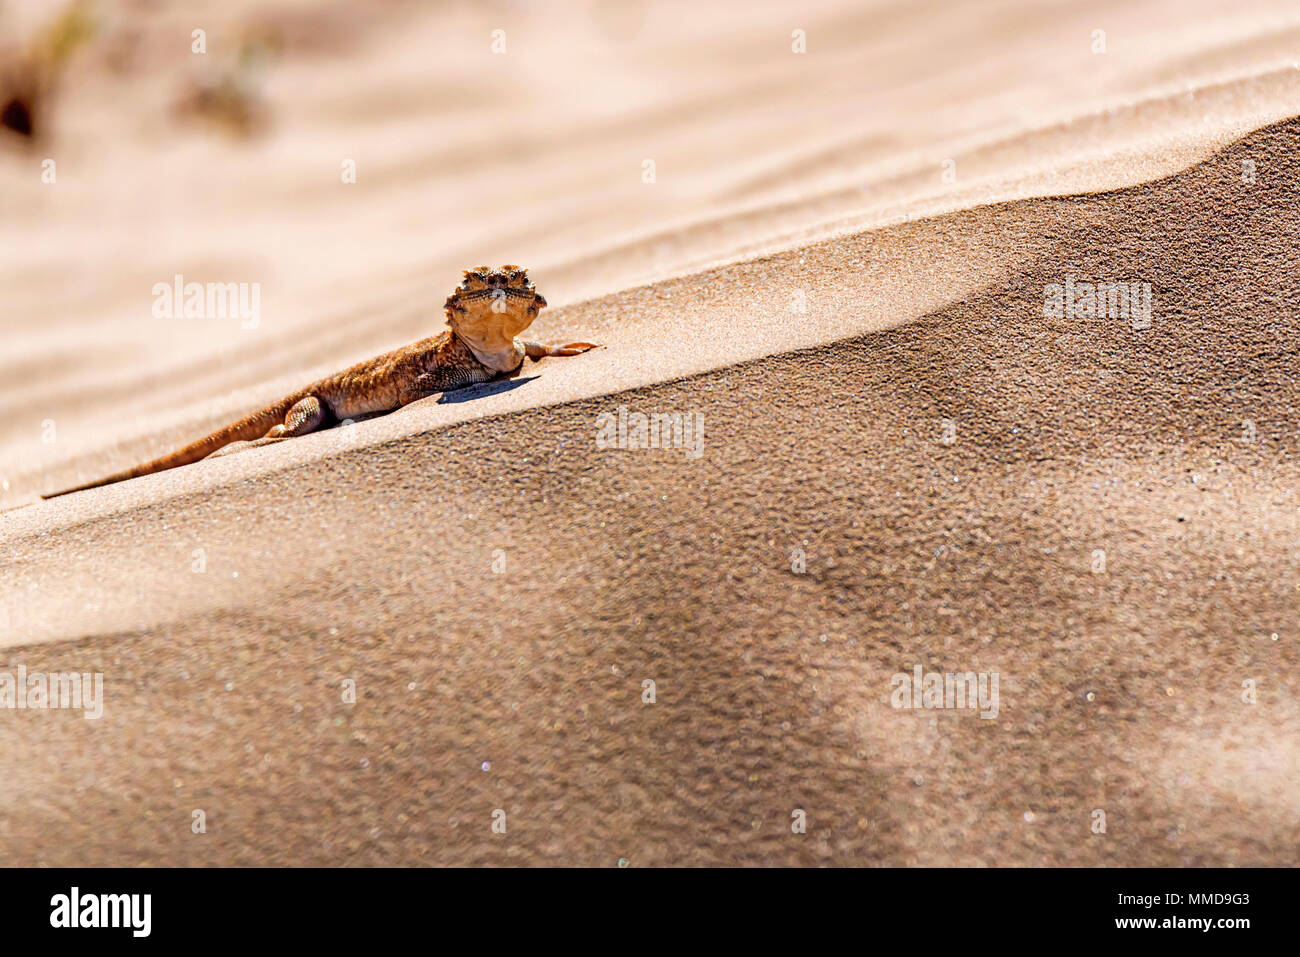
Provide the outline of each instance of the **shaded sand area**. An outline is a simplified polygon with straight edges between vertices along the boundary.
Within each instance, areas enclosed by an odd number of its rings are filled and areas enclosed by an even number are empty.
[[[538,324],[546,338],[580,333],[608,343],[601,353],[536,366],[534,379],[117,486],[5,512],[0,534],[6,667],[105,673],[105,716],[0,711],[0,851],[10,863],[77,864],[827,864],[1294,865],[1300,833],[1300,700],[1296,699],[1300,592],[1300,325],[1294,281],[1300,256],[1300,122],[1286,119],[1227,142],[1243,115],[1286,114],[1298,81],[1272,68],[1216,86],[1227,105],[1214,134],[1097,169],[1126,170],[1137,185],[1095,182],[1088,194],[1019,198],[836,229],[812,241],[755,228],[774,248],[755,256],[721,242],[705,269],[689,253],[639,286],[630,255],[609,275],[556,264],[557,304]],[[14,506],[42,486],[121,466],[229,410],[233,390],[255,402],[292,370],[295,337],[280,327],[256,369],[196,366],[189,379],[221,397],[178,404],[185,381],[113,392],[81,438],[73,424],[92,399],[51,387],[71,434],[33,468],[12,441]],[[914,667],[1000,673],[1000,714],[891,709],[891,677]],[[702,415],[704,453],[596,449],[596,417],[617,408]],[[1150,326],[1118,318],[1044,317],[1045,289],[1067,280],[1150,284]],[[350,354],[378,318],[318,312],[338,333],[307,347],[313,362]],[[65,381],[48,347],[66,333],[29,329],[31,380]],[[1224,69],[1258,58],[1278,31],[1257,34],[1194,61]],[[1174,128],[1193,116],[1169,95],[1143,100]],[[118,356],[86,373],[132,379],[129,359]],[[1025,170],[1045,139],[1028,137],[1012,150]],[[10,401],[31,419],[41,402],[26,394]],[[807,812],[807,834],[790,833],[793,810]],[[1171,82],[1148,57],[1146,83]],[[187,362],[159,347],[158,369]],[[194,810],[206,812],[207,833],[191,833]],[[169,404],[148,414],[145,392]]]

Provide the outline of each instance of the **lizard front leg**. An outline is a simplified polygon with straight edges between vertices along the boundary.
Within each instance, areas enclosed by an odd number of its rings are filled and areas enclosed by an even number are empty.
[[[403,388],[399,397],[399,406],[404,406],[420,399],[487,381],[496,377],[497,373],[480,366],[475,367],[444,367],[419,375]]]
[[[581,342],[575,342],[560,346],[551,347],[534,341],[524,341],[520,343],[524,346],[528,358],[537,361],[547,357],[561,357],[574,356],[598,347],[597,343]]]

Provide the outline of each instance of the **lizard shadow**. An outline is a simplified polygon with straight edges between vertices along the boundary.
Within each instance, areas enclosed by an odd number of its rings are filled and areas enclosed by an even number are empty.
[[[483,383],[444,393],[437,400],[438,404],[460,403],[510,391],[537,379],[540,376],[534,375],[526,377],[506,379],[487,383]]]

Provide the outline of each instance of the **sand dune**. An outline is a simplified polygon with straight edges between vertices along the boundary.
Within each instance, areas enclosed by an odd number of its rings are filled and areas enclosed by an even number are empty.
[[[760,5],[745,20],[649,7],[635,23],[578,10],[549,20],[516,10],[423,13],[397,5],[400,23],[318,35],[291,21],[265,88],[268,132],[220,147],[154,126],[143,75],[117,81],[133,134],[91,156],[66,124],[123,119],[68,78],[60,99],[58,193],[39,195],[20,151],[0,162],[0,186],[19,214],[0,225],[10,286],[0,436],[7,505],[135,463],[342,363],[428,332],[455,268],[483,260],[526,260],[553,305],[536,327],[543,338],[592,337],[604,351],[537,366],[531,379],[419,404],[387,417],[0,515],[5,650],[11,667],[104,672],[105,717],[9,712],[0,723],[0,847],[11,861],[52,864],[946,864],[1294,864],[1300,824],[1296,793],[1300,362],[1295,291],[1300,74],[1288,60],[1298,22],[1282,4],[1058,5],[818,7],[793,24],[788,8]],[[153,281],[209,269],[266,283],[268,311],[259,329],[158,327],[143,296]],[[890,676],[916,666],[1000,673],[1000,716],[891,709]],[[596,449],[597,416],[619,408],[703,416],[704,454]],[[1047,290],[1068,281],[1148,284],[1150,317],[1045,316]],[[499,17],[513,46],[507,71],[473,73]],[[495,125],[514,106],[522,152],[491,153]],[[339,157],[372,147],[353,194],[336,184]],[[153,26],[151,76],[185,75],[157,46]],[[811,52],[791,63],[790,29],[804,27]],[[355,67],[342,77],[310,38]],[[808,834],[790,833],[794,808],[808,812]],[[640,182],[644,157],[656,157],[658,182]],[[507,812],[508,834],[490,833],[493,810]],[[1107,54],[1088,49],[1097,26],[1107,30]],[[208,833],[190,833],[193,809],[208,814]]]
[[[142,22],[101,3],[98,43],[71,62],[48,118],[46,140],[0,160],[5,346],[0,373],[0,505],[10,506],[153,456],[314,376],[430,333],[459,270],[486,260],[527,263],[555,308],[542,329],[569,328],[566,307],[647,284],[912,218],[1011,199],[1115,188],[1180,170],[1250,130],[1300,112],[1300,71],[1294,49],[1300,14],[1286,4],[1038,4],[1034,3],[821,5],[745,4],[743,13],[649,5],[626,23],[600,4],[532,12],[505,5],[472,11],[395,2],[386,17],[362,16],[345,3],[308,18],[245,2],[167,5]],[[924,295],[849,314],[800,336],[747,317],[786,303],[745,302],[742,312],[771,343],[744,351],[665,322],[661,314],[619,314],[593,333],[635,349],[643,372],[590,388],[612,391],[905,321],[964,296],[987,265],[923,282]],[[192,280],[259,283],[260,323],[155,319],[150,289],[180,273]],[[267,114],[267,130],[250,141],[229,138],[199,118],[179,121],[174,106],[194,83],[234,76]],[[198,21],[208,26],[209,53],[192,55],[187,37]],[[47,152],[58,166],[54,186],[38,176]],[[357,162],[357,183],[339,182],[344,159]],[[491,53],[491,30],[505,29],[506,53]],[[809,53],[791,53],[793,30],[804,30]],[[258,39],[270,34],[283,51],[277,60]],[[1105,30],[1106,53],[1092,53],[1096,29]],[[893,265],[881,263],[875,281],[893,282]],[[643,182],[645,161],[655,162],[655,182]]]

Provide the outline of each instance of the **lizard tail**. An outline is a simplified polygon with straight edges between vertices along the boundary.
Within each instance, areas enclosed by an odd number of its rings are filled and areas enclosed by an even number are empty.
[[[243,418],[184,447],[154,460],[96,481],[80,485],[40,497],[47,499],[115,483],[197,462],[232,442],[252,440],[264,436],[274,425],[282,423],[289,410],[304,395],[296,394]]]

